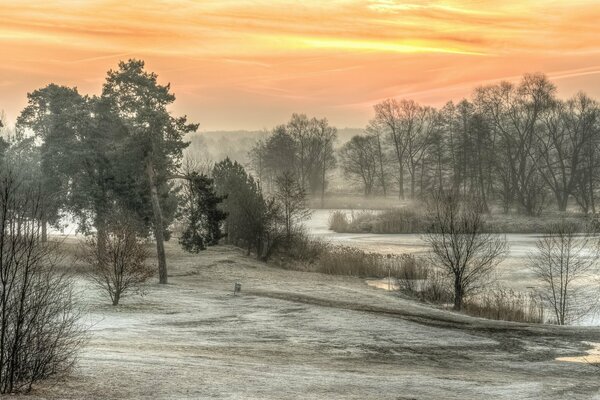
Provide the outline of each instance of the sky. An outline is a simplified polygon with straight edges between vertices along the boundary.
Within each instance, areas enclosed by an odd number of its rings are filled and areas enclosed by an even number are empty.
[[[157,73],[162,84],[170,82],[177,99],[172,111],[186,115],[204,131],[269,128],[287,120],[293,112],[303,112],[313,116],[326,117],[337,127],[364,127],[373,114],[372,106],[387,97],[410,98],[436,107],[469,96],[475,87],[504,79],[517,80],[526,72],[544,72],[556,83],[561,97],[568,97],[582,90],[600,99],[600,0],[443,0],[305,0],[301,1],[225,0],[42,0],[0,0],[0,108],[12,122],[26,103],[26,94],[51,82],[77,87],[81,93],[99,94],[107,70],[117,67],[118,61],[132,58],[145,59],[147,68]]]

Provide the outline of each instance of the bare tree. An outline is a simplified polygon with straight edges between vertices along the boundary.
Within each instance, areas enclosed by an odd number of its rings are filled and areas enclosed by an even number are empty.
[[[42,243],[41,212],[43,203],[39,191],[28,189],[15,174],[3,166],[0,179],[0,393],[10,393],[18,391],[29,391],[34,383],[43,379],[68,372],[73,365],[77,352],[84,338],[83,332],[78,322],[79,316],[73,297],[71,281],[56,269],[55,245],[48,242]]]
[[[383,130],[374,120],[369,122],[369,124],[365,130],[365,133],[374,137],[376,142],[376,152],[378,164],[378,178],[383,192],[383,196],[386,197],[387,196],[388,188],[387,179],[388,181],[388,167],[387,169],[388,160],[386,155],[384,151],[383,143],[382,142]]]
[[[478,88],[475,94],[475,103],[480,113],[484,116],[487,124],[499,138],[499,151],[497,167],[502,175],[508,179],[509,185],[503,185],[506,192],[505,197],[514,197],[522,210],[529,215],[535,215],[540,213],[545,201],[545,188],[543,179],[540,175],[538,167],[540,156],[536,144],[536,133],[540,127],[542,114],[553,104],[556,87],[543,74],[526,74],[518,85],[506,82],[491,86]]]
[[[376,125],[386,132],[394,150],[395,159],[397,166],[397,172],[396,176],[398,180],[399,194],[399,199],[404,199],[404,169],[406,150],[406,145],[403,134],[402,115],[401,105],[396,99],[387,99],[382,102],[374,105],[375,115],[372,124]]]
[[[144,243],[138,238],[133,224],[126,220],[112,224],[106,237],[104,253],[98,252],[97,238],[93,235],[84,243],[83,259],[92,267],[89,276],[94,283],[108,294],[114,306],[118,305],[120,300],[127,294],[133,292],[139,292],[143,284],[154,275],[152,268],[145,263],[150,254]]]
[[[557,324],[564,325],[576,321],[591,311],[593,305],[590,301],[590,288],[587,282],[592,275],[597,269],[599,252],[598,254],[597,238],[589,234],[578,234],[579,226],[570,222],[562,221],[551,227],[538,241],[536,247],[536,252],[530,255],[530,268],[541,283],[540,294],[553,313]]]
[[[298,182],[294,175],[290,171],[286,171],[276,179],[276,188],[274,197],[280,210],[284,226],[286,240],[289,246],[295,227],[297,223],[309,217],[311,213],[306,204],[306,193],[304,189]]]
[[[543,178],[555,196],[559,211],[565,211],[570,196],[575,193],[578,182],[581,182],[586,171],[583,163],[585,147],[599,133],[596,124],[598,117],[598,107],[595,101],[581,93],[566,102],[555,101],[549,109],[544,113],[542,118],[544,129],[537,130],[537,143],[540,148],[540,160],[539,167]]]
[[[424,238],[431,248],[431,261],[442,268],[454,280],[454,310],[461,310],[464,298],[476,291],[489,282],[495,268],[505,257],[508,249],[505,237],[484,231],[485,225],[480,205],[474,200],[460,200],[458,195],[454,193],[448,194],[438,193],[430,203],[428,216],[432,224]]]
[[[355,136],[340,149],[340,159],[342,168],[346,176],[351,179],[361,182],[363,186],[365,196],[371,195],[378,176],[378,172],[377,145],[375,136]]]

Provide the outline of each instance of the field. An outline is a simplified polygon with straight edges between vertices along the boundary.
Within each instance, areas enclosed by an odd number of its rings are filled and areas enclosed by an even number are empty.
[[[165,286],[150,284],[144,297],[125,298],[121,306],[113,307],[81,278],[77,277],[77,284],[84,299],[85,323],[90,326],[90,338],[72,375],[52,384],[38,387],[28,396],[13,396],[19,399],[59,398],[64,399],[218,399],[476,399],[480,398],[577,399],[600,398],[600,369],[583,362],[558,361],[556,357],[576,357],[574,361],[581,361],[591,347],[588,343],[600,340],[600,328],[538,326],[484,320],[440,310],[404,299],[397,294],[369,287],[364,280],[273,268],[248,258],[238,249],[221,245],[198,255],[184,254],[174,242],[167,246],[171,282]],[[242,283],[242,295],[232,296],[233,282]]]

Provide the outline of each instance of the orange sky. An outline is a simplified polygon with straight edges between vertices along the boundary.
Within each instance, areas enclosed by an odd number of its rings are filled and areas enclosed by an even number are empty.
[[[98,93],[107,70],[115,67],[118,60],[132,57],[146,59],[148,68],[158,73],[162,82],[170,82],[178,98],[175,111],[186,113],[205,130],[228,129],[261,129],[285,121],[292,112],[304,112],[321,117],[326,116],[337,126],[363,127],[370,117],[373,104],[386,97],[410,97],[427,104],[440,105],[448,99],[461,99],[480,83],[505,78],[512,79],[526,72],[544,71],[557,83],[560,96],[568,96],[580,89],[600,98],[600,2],[596,0],[444,0],[322,0],[318,1],[208,0],[39,0],[0,0],[0,106],[12,121],[26,102],[26,92],[53,82],[78,87],[83,93]]]

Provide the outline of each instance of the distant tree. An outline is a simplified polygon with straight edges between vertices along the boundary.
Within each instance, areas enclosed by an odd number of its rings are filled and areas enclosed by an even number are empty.
[[[144,283],[154,275],[154,269],[145,264],[149,253],[143,241],[138,238],[137,234],[136,223],[129,218],[121,215],[118,219],[110,222],[107,231],[106,236],[102,238],[105,242],[101,247],[97,244],[98,239],[96,235],[90,236],[84,244],[83,260],[91,266],[89,277],[97,286],[109,295],[113,306],[117,306],[124,296],[131,293],[139,293]],[[102,253],[98,250],[102,248]]]
[[[267,191],[273,191],[276,177],[288,171],[295,171],[299,168],[298,153],[298,144],[294,139],[287,131],[285,126],[278,126],[272,132],[264,141],[262,152],[263,169],[264,173],[260,183],[265,182],[268,186]]]
[[[293,174],[288,170],[276,179],[276,189],[274,194],[274,198],[277,203],[281,211],[287,244],[289,245],[291,241],[297,223],[309,217],[311,213],[307,206],[306,195],[305,191],[300,185]]]
[[[167,266],[164,247],[165,234],[164,205],[170,201],[176,204],[168,179],[174,174],[180,163],[183,149],[188,145],[183,140],[184,135],[197,129],[197,125],[188,123],[186,117],[173,117],[167,108],[176,98],[170,91],[170,86],[157,84],[157,75],[144,70],[144,62],[138,59],[119,63],[119,70],[109,71],[101,95],[111,103],[113,110],[127,130],[128,137],[123,144],[130,151],[122,161],[127,165],[120,170],[138,185],[137,191],[130,188],[122,194],[133,196],[131,210],[144,214],[148,208],[152,209],[152,226],[157,248],[159,276],[159,283],[167,284]],[[149,202],[151,207],[146,207]]]
[[[298,166],[300,183],[302,187],[306,188],[308,169],[311,157],[312,137],[313,132],[311,128],[311,122],[305,114],[298,114],[294,113],[286,126],[286,131],[294,140],[297,144],[298,148]]]
[[[562,325],[568,324],[576,321],[591,311],[593,303],[591,299],[592,293],[589,283],[590,278],[597,275],[598,261],[598,247],[597,238],[588,234],[581,234],[579,225],[563,221],[552,226],[536,243],[536,251],[530,255],[529,266],[541,284],[539,294],[552,311],[557,324]]]
[[[521,211],[529,215],[539,215],[545,203],[547,190],[538,168],[540,155],[536,147],[536,133],[540,127],[541,119],[544,113],[554,102],[556,87],[542,74],[526,74],[518,85],[506,82],[477,89],[475,95],[475,104],[488,125],[498,137],[498,160],[497,167],[501,175],[505,177],[507,183],[503,189],[508,192],[503,197],[514,197]]]
[[[216,245],[221,237],[221,225],[228,214],[219,209],[219,206],[225,198],[216,194],[213,180],[205,175],[194,172],[189,172],[185,177],[183,196],[184,201],[182,211],[182,215],[185,226],[179,242],[186,251],[193,252],[198,252],[207,248],[206,246]]]
[[[544,112],[541,118],[544,129],[536,130],[536,140],[540,155],[539,167],[541,175],[555,197],[559,211],[566,211],[568,201],[571,195],[576,194],[578,184],[586,174],[583,161],[587,144],[596,141],[599,133],[597,125],[600,115],[600,109],[595,101],[581,93],[566,102],[557,100]]]
[[[379,171],[377,139],[373,136],[360,136],[355,136],[341,148],[339,153],[340,163],[346,177],[352,180],[361,182],[365,196],[370,196],[377,181]]]
[[[374,106],[375,116],[372,122],[387,134],[392,147],[395,160],[397,167],[396,176],[398,181],[399,195],[400,200],[405,198],[404,185],[404,176],[405,156],[407,152],[406,141],[404,137],[406,128],[404,127],[402,121],[404,112],[402,110],[404,103],[400,103],[394,99],[387,99]]]
[[[380,125],[375,120],[371,120],[365,130],[365,133],[374,137],[376,144],[376,153],[378,165],[378,176],[379,184],[382,188],[383,196],[387,196],[388,190],[388,174],[389,176],[388,165],[389,161],[385,151],[383,143],[384,131]]]
[[[311,180],[313,188],[320,186],[321,190],[321,207],[324,206],[325,191],[327,186],[327,175],[328,171],[334,168],[336,164],[333,145],[337,137],[337,128],[330,126],[326,118],[322,119],[317,119],[313,120],[315,132],[314,139],[317,143],[319,149],[318,162],[318,168],[310,168],[314,171],[312,175],[313,177]],[[316,182],[318,175],[318,183]]]
[[[461,201],[456,193],[446,194],[441,192],[434,196],[429,206],[428,217],[431,225],[424,237],[431,249],[431,257],[433,265],[437,265],[452,278],[454,290],[454,310],[461,310],[465,297],[480,289],[488,283],[496,266],[502,261],[507,252],[507,243],[505,238],[493,233],[486,232],[484,219],[481,212],[481,207],[477,201]]]

